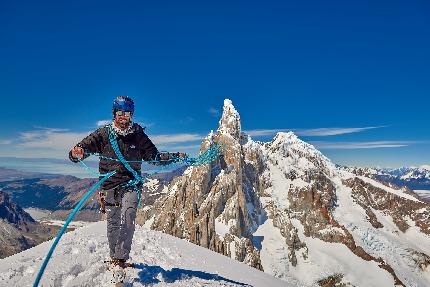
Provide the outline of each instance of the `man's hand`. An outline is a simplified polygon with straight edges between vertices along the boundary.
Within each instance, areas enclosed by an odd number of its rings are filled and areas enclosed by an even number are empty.
[[[76,158],[83,159],[84,155],[84,149],[80,147],[76,146],[74,148],[73,146],[72,153],[72,157]]]

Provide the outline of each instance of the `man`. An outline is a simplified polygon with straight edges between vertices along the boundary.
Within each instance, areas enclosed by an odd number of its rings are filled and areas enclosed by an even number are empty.
[[[125,186],[131,181],[135,180],[134,174],[121,161],[110,160],[113,158],[118,159],[110,138],[113,133],[121,154],[128,161],[133,161],[128,164],[140,177],[142,161],[155,160],[155,164],[165,165],[173,162],[174,158],[185,157],[186,153],[164,153],[160,154],[155,146],[145,133],[143,128],[132,120],[134,112],[134,102],[130,97],[120,96],[114,100],[112,111],[113,119],[112,123],[96,130],[72,148],[68,155],[71,161],[78,162],[78,158],[82,160],[90,155],[86,153],[100,153],[99,173],[104,174],[115,171],[114,175],[107,179],[101,186],[103,196],[102,200],[107,212],[107,234],[109,243],[111,262],[110,266],[114,273],[113,283],[121,282],[125,277],[124,269],[127,265],[126,262],[129,258],[135,226],[135,221],[138,203],[138,194],[135,187],[141,189],[141,182],[136,186]]]

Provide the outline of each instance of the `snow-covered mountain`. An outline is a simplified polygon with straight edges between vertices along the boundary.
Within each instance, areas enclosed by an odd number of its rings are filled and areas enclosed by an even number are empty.
[[[387,185],[401,187],[409,189],[408,193],[414,194],[429,203],[428,195],[430,192],[430,167],[426,165],[418,167],[404,167],[392,169],[393,168],[384,168],[340,167],[340,168],[358,175],[366,176],[377,180]]]
[[[154,230],[159,230],[218,252],[273,275],[294,286],[341,286],[428,286],[430,282],[430,206],[403,189],[388,186],[368,177],[338,167],[311,145],[302,141],[292,132],[280,133],[270,142],[257,142],[241,131],[240,115],[229,100],[225,100],[223,114],[217,131],[209,133],[201,145],[201,152],[214,144],[225,144],[224,155],[211,165],[207,166],[190,167],[180,176],[174,179],[166,189],[164,195],[150,207],[145,208],[139,215],[139,221]]]
[[[412,167],[390,168],[371,168],[363,167],[365,168],[357,167],[344,167],[344,169],[348,170],[355,173],[363,173],[375,176],[375,175],[380,176],[391,176],[391,177],[406,181],[417,180],[422,180],[430,184],[430,166],[425,165],[418,167]]]
[[[177,238],[158,232],[149,230],[144,227],[137,226],[130,256],[137,266],[132,269],[128,269],[127,280],[131,286],[180,286],[184,287],[197,286],[259,286],[263,287],[272,286],[285,286],[285,282],[226,257],[206,249]],[[106,222],[96,222],[64,235],[46,269],[39,286],[74,286],[78,287],[109,286],[110,274],[107,270],[104,261],[109,254],[106,233]],[[0,260],[0,286],[32,286],[43,260],[47,253],[53,241],[49,241],[10,257]]]
[[[419,179],[425,179],[430,180],[430,168],[427,166],[421,166],[419,167],[405,167],[394,169],[390,169],[386,168],[382,169],[382,171],[393,176],[398,177],[404,180]]]

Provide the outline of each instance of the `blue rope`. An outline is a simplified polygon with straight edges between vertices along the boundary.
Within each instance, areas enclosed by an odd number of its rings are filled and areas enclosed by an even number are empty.
[[[186,164],[192,166],[201,166],[206,165],[211,162],[215,160],[219,155],[223,154],[223,150],[226,146],[222,144],[216,144],[201,154],[197,158],[185,157],[186,158],[180,157],[173,157],[167,160],[125,160],[126,162],[131,163],[150,163],[148,164],[167,162],[172,162],[172,164]],[[104,159],[114,161],[121,162],[121,160],[116,158],[107,157],[100,154],[96,153],[85,152],[85,155],[94,156]],[[159,153],[165,153],[164,152]]]
[[[116,138],[116,134],[111,125],[109,125],[108,128],[109,139],[112,147],[114,151],[118,158],[128,171],[132,173],[134,177],[134,180],[130,180],[126,185],[127,186],[132,186],[134,187],[134,191],[137,191],[138,195],[138,208],[140,208],[141,190],[140,188],[137,188],[137,184],[142,183],[143,185],[144,181],[139,175],[130,165],[125,159],[122,154],[119,148]]]
[[[56,237],[44,261],[33,285],[33,287],[37,287],[41,279],[45,269],[60,239],[66,230],[69,224],[85,202],[98,187],[111,176],[117,172],[113,171],[105,175],[104,176],[98,183],[94,185],[91,189],[81,200],[76,206],[71,214]]]

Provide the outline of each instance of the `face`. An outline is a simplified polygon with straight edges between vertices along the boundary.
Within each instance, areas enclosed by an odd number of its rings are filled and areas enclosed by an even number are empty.
[[[115,116],[115,122],[120,126],[126,126],[130,120],[131,116],[131,112],[122,111],[118,110],[120,111],[116,111]]]

